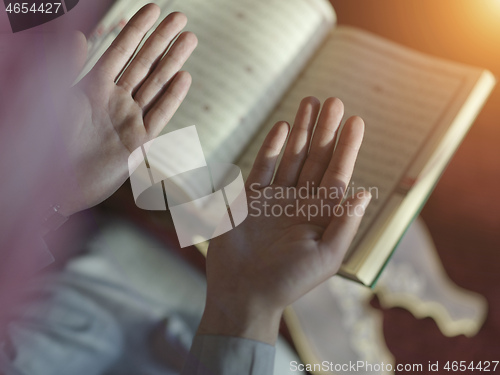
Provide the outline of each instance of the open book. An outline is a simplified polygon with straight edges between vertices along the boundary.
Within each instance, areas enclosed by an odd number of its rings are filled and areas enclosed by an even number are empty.
[[[369,188],[374,196],[340,271],[341,275],[369,286],[373,285],[407,227],[418,213],[496,83],[494,77],[487,71],[428,56],[355,28],[335,26],[336,15],[327,0],[211,0],[191,0],[173,1],[157,1],[165,15],[173,11],[182,11],[189,17],[188,30],[195,32],[199,40],[199,46],[184,67],[193,77],[192,88],[185,101],[168,126],[167,132],[196,124],[206,159],[238,164],[246,177],[265,136],[276,121],[285,120],[292,124],[296,109],[302,97],[314,95],[322,101],[331,96],[337,96],[345,103],[345,118],[359,114],[365,121],[366,133],[351,183],[350,189]],[[130,17],[148,1],[118,0],[99,25],[89,40],[89,59],[84,72],[90,69]]]

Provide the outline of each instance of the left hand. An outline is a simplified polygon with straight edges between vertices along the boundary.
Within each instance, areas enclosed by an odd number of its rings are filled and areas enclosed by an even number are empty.
[[[173,13],[166,17],[145,43],[137,55],[132,58],[143,38],[159,17],[160,9],[156,4],[147,4],[132,18],[89,74],[73,88],[70,97],[70,124],[62,130],[69,157],[66,167],[70,171],[64,179],[67,184],[60,198],[61,213],[67,216],[101,202],[115,192],[128,177],[128,157],[133,150],[157,136],[168,123],[186,96],[191,83],[191,77],[188,72],[179,71],[197,45],[197,37],[191,32],[183,32],[169,49],[170,44],[186,25],[187,19],[183,13]],[[86,51],[86,41],[81,33],[80,46]],[[73,187],[66,181],[72,180]]]

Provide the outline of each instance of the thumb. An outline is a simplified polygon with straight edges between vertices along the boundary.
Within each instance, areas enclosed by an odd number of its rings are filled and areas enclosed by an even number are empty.
[[[69,33],[45,34],[45,52],[47,75],[53,88],[64,89],[70,87],[77,77],[84,65],[87,55],[87,42],[84,34],[78,31],[73,31]]]
[[[85,35],[79,31],[75,31],[71,38],[71,52],[70,56],[71,62],[71,75],[72,81],[76,80],[78,76],[83,68],[87,57],[87,41]]]
[[[369,191],[364,190],[349,198],[343,204],[338,206],[328,226],[323,235],[320,245],[321,249],[325,254],[324,259],[328,260],[336,274],[357,232],[367,207],[370,202],[372,197]]]

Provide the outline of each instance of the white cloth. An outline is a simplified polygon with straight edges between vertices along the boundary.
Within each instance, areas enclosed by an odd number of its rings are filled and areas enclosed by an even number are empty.
[[[204,277],[149,235],[124,222],[114,222],[104,228],[88,245],[89,252],[71,261],[64,270],[35,282],[33,289],[26,292],[37,298],[29,297],[29,304],[20,307],[16,320],[9,325],[10,343],[4,343],[0,351],[0,374],[5,375],[168,375],[179,374],[180,369],[174,365],[170,367],[157,363],[151,356],[148,345],[148,337],[153,327],[165,318],[173,317],[183,322],[170,332],[171,351],[176,352],[181,341],[186,347],[183,355],[187,355],[191,340],[176,340],[180,336],[193,338],[204,307],[206,287]],[[290,361],[300,361],[283,340],[278,340],[277,348],[257,341],[221,336],[196,336],[189,357],[192,363],[185,368],[183,375],[234,374],[290,374]]]

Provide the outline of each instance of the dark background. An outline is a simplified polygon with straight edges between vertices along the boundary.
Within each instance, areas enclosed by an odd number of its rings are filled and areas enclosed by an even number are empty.
[[[439,360],[440,364],[450,360],[500,360],[500,126],[500,86],[497,86],[424,208],[422,215],[434,239],[439,255],[450,278],[461,287],[478,292],[487,298],[489,305],[488,317],[482,329],[475,337],[469,338],[462,336],[451,338],[444,337],[431,319],[418,320],[404,309],[392,309],[384,311],[384,333],[388,347],[395,356],[398,363],[422,363]],[[339,24],[357,26],[412,48],[441,57],[486,68],[500,78],[500,0],[331,0],[337,13]]]
[[[432,319],[418,320],[404,309],[384,310],[384,332],[387,345],[399,363],[424,363],[439,360],[442,367],[446,361],[500,360],[500,191],[500,85],[495,90],[431,196],[422,213],[436,244],[439,255],[450,278],[461,287],[480,293],[487,298],[489,305],[488,317],[479,334],[472,338],[462,336],[449,338],[442,335]],[[500,78],[500,0],[331,0],[337,13],[339,23],[359,27],[423,52],[461,62],[486,68]],[[72,12],[46,25],[47,28],[62,26],[80,29],[87,33],[111,5],[112,0],[82,0]],[[379,307],[376,299],[372,305]]]

